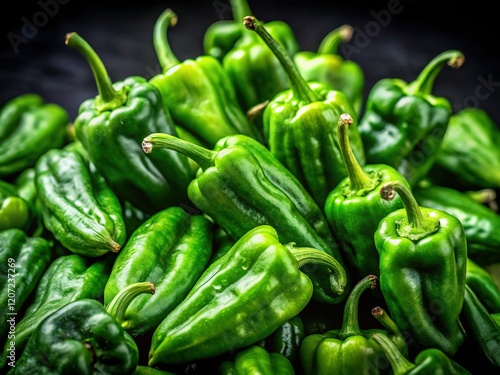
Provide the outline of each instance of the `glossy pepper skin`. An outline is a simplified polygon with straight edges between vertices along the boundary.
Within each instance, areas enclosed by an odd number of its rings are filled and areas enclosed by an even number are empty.
[[[299,51],[292,57],[299,71],[306,81],[318,81],[331,84],[334,89],[342,91],[349,99],[355,111],[355,115],[360,115],[363,102],[364,88],[364,73],[360,65],[351,60],[344,60],[338,53],[338,48],[341,43],[345,43],[350,41],[354,30],[352,26],[348,25],[343,25],[328,33],[321,42],[316,52],[308,51]]]
[[[460,221],[465,233],[467,244],[467,254],[470,259],[482,266],[487,266],[494,263],[500,262],[500,255],[498,250],[500,247],[500,215],[487,207],[471,198],[468,194],[446,186],[431,185],[426,187],[420,187],[413,189],[413,194],[419,205],[444,211],[456,217]]]
[[[491,275],[487,270],[480,266],[469,258],[467,259],[466,274],[466,284],[474,293],[481,302],[486,308],[490,314],[500,313],[500,289]]]
[[[299,72],[291,59],[266,30],[263,24],[254,17],[245,17],[245,26],[257,34],[268,46],[280,62],[288,77],[291,88],[287,90],[282,91],[274,97],[264,109],[263,118],[264,138],[272,154],[296,176],[309,192],[320,207],[324,207],[325,201],[328,194],[347,174],[337,140],[337,120],[341,114],[348,113],[357,118],[354,110],[347,96],[326,83],[314,82],[306,82]],[[351,146],[360,163],[364,164],[364,154],[360,136],[356,124],[350,128]]]
[[[183,203],[187,204],[186,189],[193,176],[193,172],[188,160],[182,155],[164,150],[153,156],[144,155],[141,148],[141,142],[144,137],[152,132],[161,132],[176,134],[170,114],[165,112],[160,92],[143,77],[133,76],[113,84],[102,61],[89,44],[79,35],[73,32],[66,35],[66,44],[76,49],[86,58],[93,72],[98,90],[98,95],[81,103],[74,123],[76,139],[84,146],[92,162],[119,198],[146,212],[151,214],[169,206]]]
[[[206,146],[212,148],[219,139],[232,134],[244,134],[256,138],[260,137],[257,130],[249,121],[238,103],[234,89],[228,76],[219,60],[209,55],[203,55],[193,59],[187,59],[181,62],[177,58],[173,53],[168,42],[167,35],[168,27],[177,24],[177,16],[171,9],[167,9],[160,16],[155,24],[153,40],[156,52],[162,68],[162,73],[152,78],[149,82],[160,91],[164,106],[171,115],[174,123],[192,134]]]
[[[219,375],[249,375],[253,374],[268,375],[295,375],[295,370],[291,363],[286,357],[281,354],[273,352],[269,352],[259,345],[253,345],[240,351],[235,355],[233,360],[227,360],[221,363],[217,373]]]
[[[305,331],[304,324],[300,315],[296,315],[288,320],[264,340],[264,349],[271,353],[277,353],[282,355],[289,360],[292,365],[296,366],[300,365],[300,346],[305,336]]]
[[[46,103],[40,95],[33,93],[28,93],[16,97],[7,102],[0,109],[0,177],[12,176],[34,165],[41,155],[52,148],[58,148],[64,146],[66,139],[66,128],[69,122],[69,115],[64,108],[54,103]]]
[[[50,150],[40,157],[35,166],[35,183],[37,192],[42,208],[44,224],[47,228],[62,245],[74,253],[86,256],[97,257],[110,252],[118,252],[125,242],[126,238],[126,231],[121,204],[117,196],[104,179],[89,161],[70,145],[60,149],[54,149]]]
[[[98,260],[74,254],[60,256],[53,261],[43,274],[36,288],[32,302],[27,308],[21,320],[17,321],[15,343],[16,353],[21,354],[30,336],[39,324],[48,316],[60,308],[73,301],[86,298],[99,300],[103,299],[104,288],[111,269],[111,258],[103,258]],[[0,368],[5,366],[9,349],[7,342],[0,360]]]
[[[213,225],[210,220],[201,214],[190,214],[180,207],[173,206],[158,212],[148,219],[135,230],[116,258],[109,278],[106,284],[104,295],[105,304],[109,303],[123,288],[132,283],[149,281],[154,283],[156,292],[153,296],[143,295],[136,298],[131,304],[125,313],[123,318],[122,327],[133,336],[139,336],[153,330],[184,298],[205,269],[212,252]]]
[[[155,293],[153,284],[146,282],[130,285],[121,291],[113,302],[112,309],[104,307],[99,301],[92,299],[82,299],[68,303],[44,319],[32,334],[21,357],[9,375],[26,374],[36,368],[38,374],[87,374],[94,373],[128,375],[133,373],[139,361],[139,351],[136,343],[130,335],[120,326],[119,319],[128,306],[139,294],[148,293]]]
[[[330,192],[327,197],[324,208],[325,214],[335,236],[340,243],[346,259],[355,270],[360,278],[368,274],[379,275],[379,258],[374,241],[373,236],[381,219],[391,212],[404,207],[402,200],[398,197],[390,202],[381,199],[379,191],[382,185],[393,180],[399,180],[409,188],[408,182],[395,168],[382,164],[368,164],[362,167],[357,160],[350,145],[348,130],[353,123],[352,117],[348,114],[342,114],[339,118],[337,128],[338,140],[347,172],[347,176],[334,188]]]
[[[459,50],[448,50],[441,53],[431,60],[414,81],[409,83],[397,78],[385,78],[377,82],[370,91],[366,103],[366,107],[358,128],[362,139],[368,163],[381,163],[390,165],[397,169],[408,181],[412,187],[427,173],[436,161],[438,149],[446,132],[452,111],[451,105],[446,98],[433,95],[432,90],[434,82],[442,67],[446,64],[454,68],[458,68],[463,64],[464,56]]]
[[[381,220],[379,226],[374,235],[375,243],[380,259],[380,287],[392,317],[401,330],[405,331],[423,348],[433,347],[441,350],[449,356],[453,356],[464,341],[464,335],[459,322],[459,315],[463,304],[466,274],[467,248],[464,230],[457,218],[443,211],[425,207],[420,207],[409,189],[400,182],[396,181],[385,184],[379,191],[384,199],[391,200],[398,194],[404,202],[405,208],[394,211]]]
[[[18,175],[14,181],[17,191],[19,197],[25,200],[29,208],[29,223],[25,230],[27,234],[34,237],[43,236],[45,229],[43,222],[43,215],[41,205],[36,188],[35,179],[35,175],[36,175],[34,166],[26,169]]]
[[[326,267],[309,267],[304,272],[311,277],[314,287],[314,297],[327,303],[340,303],[344,297],[343,291],[348,289],[350,280],[345,272],[341,255],[322,211],[295,177],[270,152],[263,144],[252,138],[242,135],[236,135],[225,137],[218,142],[212,151],[167,134],[151,134],[143,140],[143,148],[145,152],[153,152],[157,148],[168,148],[185,154],[200,166],[200,171],[188,188],[188,196],[195,206],[207,215],[231,237],[236,240],[255,227],[266,224],[275,228],[284,242],[293,242],[302,247],[312,247],[333,256],[343,270],[334,274]]]
[[[30,222],[30,208],[27,202],[23,198],[19,196],[16,185],[6,181],[0,180],[0,231],[8,229],[19,229],[26,230]]]
[[[374,275],[367,275],[358,282],[351,291],[345,305],[342,325],[341,329],[334,329],[321,333],[312,334],[305,337],[301,344],[300,353],[302,368],[305,375],[336,374],[376,374],[387,373],[382,365],[384,358],[383,352],[370,337],[376,333],[384,335],[390,340],[401,350],[406,351],[407,349],[404,338],[398,328],[387,314],[379,311],[374,315],[388,326],[387,330],[377,328],[361,330],[358,321],[358,308],[359,300],[364,291],[375,288],[379,279]]]
[[[276,230],[267,224],[252,229],[242,236],[228,252],[209,266],[204,272],[186,297],[160,324],[153,333],[149,355],[149,367],[161,364],[188,364],[198,360],[213,357],[234,350],[242,349],[267,337],[285,322],[297,314],[305,307],[312,297],[313,287],[311,279],[299,269],[306,264],[317,263],[333,268],[339,267],[334,259],[322,251],[310,248],[296,248],[291,244],[282,244]]]

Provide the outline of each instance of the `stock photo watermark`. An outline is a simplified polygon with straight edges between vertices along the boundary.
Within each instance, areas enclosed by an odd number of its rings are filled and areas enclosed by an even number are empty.
[[[7,263],[7,286],[8,290],[7,309],[6,319],[8,324],[7,343],[8,344],[7,359],[7,365],[11,367],[15,367],[16,359],[16,314],[17,316],[16,307],[16,292],[15,294],[16,286],[16,266],[15,259],[11,258],[8,258]]]

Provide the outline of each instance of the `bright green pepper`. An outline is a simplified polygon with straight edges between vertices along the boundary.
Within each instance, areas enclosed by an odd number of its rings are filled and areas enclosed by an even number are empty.
[[[443,211],[425,207],[420,207],[409,189],[398,180],[383,185],[379,192],[385,200],[393,200],[398,193],[404,203],[405,208],[393,211],[380,221],[379,226],[374,235],[375,243],[380,259],[380,288],[391,315],[398,326],[405,331],[423,348],[437,348],[452,357],[464,341],[464,335],[459,322],[459,315],[463,305],[466,274],[467,247],[464,229],[457,218]]]
[[[143,148],[145,152],[151,152],[157,148],[167,148],[183,153],[200,165],[200,171],[188,188],[188,196],[196,207],[211,218],[236,241],[251,229],[264,224],[270,225],[277,230],[282,240],[286,242],[295,242],[297,246],[310,247],[321,250],[335,257],[339,264],[339,269],[343,267],[343,261],[323,212],[291,172],[278,161],[263,144],[252,138],[242,135],[236,135],[225,137],[218,142],[213,151],[167,134],[151,134],[143,140]],[[333,274],[328,268],[317,266],[304,270],[313,280],[315,299],[334,304],[342,301],[345,295],[343,291],[349,289],[349,278],[343,269]]]
[[[153,366],[160,364],[188,364],[194,361],[217,356],[232,350],[242,349],[267,337],[285,322],[300,312],[312,298],[313,286],[310,278],[299,269],[308,263],[321,264],[334,269],[338,267],[337,262],[330,256],[317,249],[295,247],[291,244],[282,244],[275,229],[268,225],[262,225],[252,229],[240,238],[230,250],[207,268],[186,297],[160,324],[153,333],[148,365]]]
[[[337,139],[337,120],[342,113],[349,113],[356,119],[355,111],[346,95],[340,91],[334,89],[330,84],[317,82],[306,82],[299,72],[293,62],[283,49],[266,30],[263,24],[254,17],[246,17],[244,22],[246,27],[256,33],[268,46],[280,62],[288,77],[291,88],[286,90],[282,91],[271,100],[264,110],[263,117],[264,138],[272,154],[292,172],[307,189],[320,207],[324,206],[327,195],[347,174]],[[364,164],[364,153],[356,122],[349,130],[352,148],[360,164]]]
[[[6,181],[0,180],[0,230],[13,229],[13,228],[26,230],[30,222],[30,208],[27,202],[23,198],[19,196],[16,185]]]
[[[25,200],[28,205],[30,214],[29,223],[25,230],[26,233],[34,237],[43,236],[45,229],[43,222],[43,214],[41,205],[36,188],[35,179],[36,174],[34,167],[29,167],[19,174],[14,181],[19,197]]]
[[[481,302],[487,309],[490,314],[496,313],[500,313],[500,289],[491,275],[487,270],[480,266],[469,258],[467,259],[466,276],[466,283]]]
[[[408,83],[400,79],[390,78],[385,78],[377,82],[370,91],[366,103],[366,108],[359,124],[359,131],[361,135],[368,163],[380,163],[390,165],[397,169],[408,181],[412,187],[431,169],[438,155],[437,151],[446,132],[452,111],[451,105],[446,98],[434,96],[431,91],[437,75],[446,63],[453,68],[458,68],[463,64],[464,56],[460,51],[448,50],[434,57],[413,82]]]
[[[71,302],[57,310],[42,321],[30,337],[25,349],[9,375],[23,375],[31,372],[36,369],[37,374],[89,374],[93,373],[127,375],[132,374],[139,363],[139,351],[136,342],[120,325],[120,319],[131,302],[140,294],[154,294],[154,284],[147,282],[129,285],[120,292],[106,309],[99,301],[92,299],[82,299]]]
[[[206,146],[212,148],[219,139],[231,134],[244,134],[256,138],[260,137],[255,127],[251,125],[238,103],[234,89],[229,78],[220,61],[209,55],[200,56],[195,59],[188,59],[180,62],[171,50],[167,37],[167,27],[177,24],[177,16],[171,9],[167,9],[160,16],[155,25],[153,42],[163,72],[150,79],[150,83],[159,89],[165,109],[170,113],[175,124],[191,133]]]
[[[135,230],[117,257],[105,288],[104,297],[105,304],[109,303],[123,288],[132,283],[147,281],[154,282],[156,291],[154,296],[140,296],[135,299],[124,314],[122,327],[133,336],[139,336],[153,330],[184,298],[205,269],[212,252],[212,223],[202,214],[190,214],[180,207],[173,206],[160,211],[149,218]]]
[[[306,81],[317,81],[329,83],[334,88],[343,92],[349,99],[357,116],[361,113],[364,91],[364,73],[359,64],[351,60],[344,60],[338,53],[338,48],[341,43],[350,41],[354,30],[352,26],[348,25],[343,25],[328,33],[321,42],[316,53],[309,51],[300,51],[292,57],[299,71]]]
[[[50,149],[62,147],[66,139],[66,128],[69,122],[69,115],[65,109],[54,103],[45,103],[41,95],[30,93],[18,96],[5,103],[0,110],[0,176],[4,177],[13,175],[33,166],[41,155]]]
[[[129,202],[135,207],[151,214],[169,206],[189,203],[186,194],[187,185],[193,177],[193,171],[187,158],[182,155],[164,150],[153,156],[144,155],[141,148],[141,142],[144,137],[153,132],[164,132],[170,134],[176,134],[170,114],[165,111],[159,90],[144,78],[135,76],[126,78],[122,81],[112,84],[109,76],[100,58],[86,41],[76,33],[68,33],[66,37],[66,44],[74,48],[84,56],[93,71],[98,90],[98,96],[86,100],[80,105],[77,117],[74,121],[76,139],[82,143],[94,165],[120,199]]]

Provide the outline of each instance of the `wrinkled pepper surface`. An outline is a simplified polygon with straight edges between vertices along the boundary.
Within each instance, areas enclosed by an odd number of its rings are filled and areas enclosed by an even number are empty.
[[[25,230],[26,233],[33,237],[42,236],[45,229],[43,222],[43,215],[41,205],[36,188],[35,179],[35,175],[36,175],[34,166],[26,169],[18,175],[14,181],[17,191],[19,197],[25,200],[29,208],[29,223]]]
[[[16,185],[6,181],[0,180],[0,230],[13,229],[19,229],[26,230],[29,225],[31,216],[30,215],[30,208],[28,202],[19,196],[18,190]]]

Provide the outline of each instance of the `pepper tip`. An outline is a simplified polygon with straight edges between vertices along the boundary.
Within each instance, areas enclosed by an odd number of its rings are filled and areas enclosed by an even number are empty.
[[[153,144],[145,139],[144,139],[142,143],[142,148],[144,152],[148,154],[152,152],[153,146]]]
[[[385,200],[391,200],[395,198],[396,193],[393,187],[392,183],[387,183],[381,187],[380,192],[381,197]]]
[[[245,27],[249,30],[255,30],[256,28],[256,21],[255,17],[251,16],[245,16],[243,19],[243,23]]]

